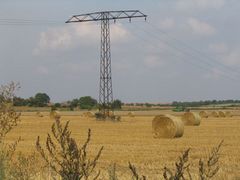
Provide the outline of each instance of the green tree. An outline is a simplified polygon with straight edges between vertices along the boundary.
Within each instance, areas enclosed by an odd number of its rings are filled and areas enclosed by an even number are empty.
[[[61,108],[61,104],[60,103],[56,103],[53,105],[57,108]]]
[[[27,106],[28,104],[28,100],[25,99],[20,97],[14,97],[13,100],[13,105],[16,106]]]
[[[79,100],[77,99],[73,99],[70,103],[70,107],[75,108],[79,105]]]
[[[79,105],[81,109],[91,109],[97,106],[97,100],[96,100],[93,98],[89,96],[84,96],[86,97],[81,97],[79,100]]]
[[[153,106],[152,105],[148,103],[145,103],[145,106],[149,108]]]
[[[34,98],[34,106],[42,107],[47,106],[47,105],[50,101],[50,97],[45,93],[37,93]]]
[[[117,99],[118,100],[114,100],[112,104],[112,108],[115,109],[121,109],[122,107],[122,102],[121,101]]]

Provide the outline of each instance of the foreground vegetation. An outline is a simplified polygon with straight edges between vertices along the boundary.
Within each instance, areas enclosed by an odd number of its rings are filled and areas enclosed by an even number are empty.
[[[167,179],[171,180],[186,179],[199,179],[204,180],[213,178],[220,179],[239,178],[237,173],[240,168],[238,165],[240,160],[238,156],[240,150],[238,140],[240,135],[238,119],[205,119],[200,127],[190,127],[182,139],[153,139],[151,131],[151,117],[126,117],[122,118],[122,122],[117,123],[107,122],[98,122],[93,119],[79,116],[63,116],[62,119],[50,120],[49,116],[42,117],[21,115],[14,110],[12,101],[14,96],[14,92],[19,86],[11,82],[11,85],[2,86],[0,93],[1,100],[0,107],[1,111],[0,122],[0,179],[55,179],[59,177],[64,180],[93,179],[108,179],[112,180],[119,179]],[[219,146],[213,147],[213,143],[215,144],[220,141]],[[221,139],[228,139],[223,143]],[[212,151],[208,152],[205,151],[212,148]],[[177,158],[182,153],[178,160]],[[80,144],[77,142],[84,142]]]

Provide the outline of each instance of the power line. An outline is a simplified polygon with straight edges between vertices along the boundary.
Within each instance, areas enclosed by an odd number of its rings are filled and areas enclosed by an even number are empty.
[[[211,60],[208,62],[212,63],[211,62],[215,63],[219,65],[223,68],[227,69],[231,71],[234,71],[240,75],[240,72],[235,69],[231,67],[227,66],[224,64],[218,61],[214,58],[212,56],[208,55],[197,49],[185,42],[181,40],[176,38],[176,37],[171,36],[166,32],[162,30],[154,25],[151,24],[147,22],[151,27],[157,30],[157,32],[159,32],[163,34],[169,38],[170,39],[175,41],[179,43],[185,47],[188,48],[193,51],[200,55],[204,56],[205,57],[209,60]]]
[[[37,19],[39,20],[25,19],[14,19],[4,18],[0,18],[0,25],[6,25],[4,26],[14,25],[18,26],[27,25],[31,26],[32,25],[52,25],[63,24],[63,21],[49,20],[45,20]]]
[[[196,67],[209,71],[209,68],[206,67],[198,64],[194,64],[191,60],[184,58],[183,57],[178,55],[174,53],[171,55],[173,55],[183,61],[188,61],[188,64],[189,62],[192,66]],[[148,39],[144,38],[140,35],[135,32],[136,33],[132,34],[134,36],[143,41],[144,41],[143,45],[144,44],[148,43],[152,46],[150,47],[157,48],[156,44],[152,41]],[[171,48],[173,48],[172,46]]]
[[[190,51],[183,50],[182,48],[170,43],[167,41],[163,39],[162,39],[157,35],[151,32],[145,30],[138,26],[137,28],[143,31],[149,35],[150,36],[154,37],[155,41],[157,37],[157,39],[158,39],[162,42],[163,42],[168,46],[180,52],[181,53],[191,57],[195,59],[199,59],[201,61],[197,61],[199,62],[203,65],[201,66],[205,68],[203,69],[213,70],[210,68],[215,68],[215,66],[210,63],[207,61],[206,61],[197,55]],[[233,81],[233,79],[226,70],[224,74],[222,71],[219,71],[221,74],[226,76],[227,77],[231,78]]]

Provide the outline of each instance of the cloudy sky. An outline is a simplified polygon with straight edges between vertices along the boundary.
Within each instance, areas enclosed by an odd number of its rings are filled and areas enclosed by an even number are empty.
[[[126,102],[157,102],[188,101],[214,99],[240,99],[240,38],[239,34],[240,28],[239,16],[240,0],[173,0],[169,1],[163,0],[124,0],[120,1],[110,0],[91,0],[87,1],[77,0],[20,0],[1,0],[0,8],[0,84],[5,84],[11,81],[20,82],[22,88],[17,95],[28,98],[38,92],[45,92],[50,95],[52,101],[63,101],[87,95],[98,98],[100,37],[100,28],[99,23],[89,23],[67,24],[63,23],[72,16],[71,15],[98,11],[138,9],[148,15],[147,23],[142,19],[136,19],[130,23],[125,19],[111,25],[111,39],[114,97]]]

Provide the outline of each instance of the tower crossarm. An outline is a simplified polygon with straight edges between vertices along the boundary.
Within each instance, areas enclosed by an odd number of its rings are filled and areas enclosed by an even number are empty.
[[[138,10],[127,10],[125,11],[109,11],[97,12],[85,14],[77,15],[72,16],[66,23],[86,22],[95,21],[99,21],[106,20],[106,19],[115,21],[118,19],[129,19],[130,22],[132,18],[145,18],[146,21],[147,16]]]

